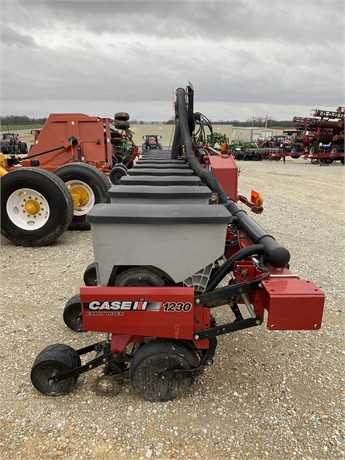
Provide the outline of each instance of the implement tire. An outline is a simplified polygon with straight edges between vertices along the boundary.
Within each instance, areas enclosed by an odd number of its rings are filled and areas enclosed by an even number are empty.
[[[73,219],[70,225],[69,229],[74,230],[90,230],[90,224],[85,221],[86,214],[95,204],[109,202],[108,191],[111,184],[106,176],[95,167],[86,163],[77,162],[64,165],[56,169],[54,173],[61,178],[68,188],[72,196],[77,198],[74,200],[74,210]]]
[[[127,121],[117,121],[115,124],[115,128],[119,130],[126,130],[130,128],[130,123]]]
[[[143,345],[135,354],[132,360],[129,370],[129,377],[134,389],[142,395],[146,400],[153,401],[168,401],[180,396],[190,387],[193,381],[193,376],[182,373],[171,373],[162,378],[161,374],[165,371],[191,369],[195,368],[195,362],[192,354],[182,343],[172,340],[154,340]]]
[[[22,168],[4,175],[1,179],[1,233],[13,243],[22,246],[45,246],[50,244],[58,238],[70,225],[73,215],[73,201],[68,189],[61,179],[51,172],[37,168]]]
[[[164,286],[164,281],[160,272],[156,268],[152,267],[133,267],[126,270],[122,272],[116,277],[115,282],[115,286],[130,286],[134,287],[143,286]]]
[[[128,175],[128,170],[125,165],[124,166],[121,162],[120,164],[116,164],[111,170],[109,174],[109,178],[112,184],[116,185],[116,183],[117,185],[122,178],[122,177]]]
[[[117,112],[116,114],[115,112],[114,118],[115,120],[120,121],[128,121],[130,117],[128,113],[126,112]]]

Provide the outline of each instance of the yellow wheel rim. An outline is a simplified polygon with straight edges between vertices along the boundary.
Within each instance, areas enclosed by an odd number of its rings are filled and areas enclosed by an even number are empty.
[[[74,216],[84,216],[94,205],[96,201],[94,192],[90,185],[83,181],[78,179],[74,179],[66,182],[66,184],[73,199],[74,205]]]
[[[75,206],[76,207],[82,207],[86,205],[89,201],[89,195],[86,189],[82,187],[78,186],[74,186],[70,189],[70,193],[71,193],[74,200]],[[75,198],[78,197],[77,199]]]

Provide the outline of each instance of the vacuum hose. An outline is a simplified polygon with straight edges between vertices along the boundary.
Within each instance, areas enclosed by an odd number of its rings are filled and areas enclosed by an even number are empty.
[[[193,151],[190,133],[188,125],[188,117],[185,96],[185,89],[179,88],[176,93],[177,112],[176,110],[177,122],[179,129],[175,131],[173,145],[178,145],[179,141],[176,136],[181,136],[181,141],[184,146],[188,163],[191,168],[198,177],[214,192],[218,194],[219,202],[224,205],[233,216],[236,216],[239,227],[243,229],[252,241],[256,244],[262,244],[264,249],[264,256],[268,263],[277,268],[286,266],[290,259],[290,253],[286,248],[278,244],[274,238],[270,235],[247,214],[236,202],[229,198],[212,172],[203,168],[196,157]]]
[[[207,285],[205,292],[210,292],[222,281],[225,276],[233,270],[235,262],[239,261],[251,256],[261,254],[264,252],[264,246],[261,244],[255,244],[250,246],[245,247],[238,251],[230,257],[226,261],[211,277]]]
[[[178,159],[179,155],[180,155],[181,137],[180,133],[179,120],[176,120],[175,127],[175,131],[173,139],[171,154],[171,159]]]

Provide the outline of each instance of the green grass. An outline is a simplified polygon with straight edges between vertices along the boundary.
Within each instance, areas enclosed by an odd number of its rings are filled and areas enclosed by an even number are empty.
[[[4,132],[15,132],[21,130],[30,130],[41,129],[43,125],[36,124],[28,125],[12,125],[2,124],[1,127],[1,131]]]

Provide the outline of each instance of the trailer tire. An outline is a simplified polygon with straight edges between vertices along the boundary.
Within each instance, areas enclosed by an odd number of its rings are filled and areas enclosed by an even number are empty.
[[[80,296],[79,293],[68,300],[64,308],[63,315],[63,320],[67,327],[76,332],[84,332],[82,320],[82,312]]]
[[[74,214],[69,229],[74,230],[90,230],[90,224],[86,222],[85,218],[87,213],[95,204],[109,202],[108,191],[111,184],[106,176],[95,167],[86,163],[77,162],[75,163],[67,164],[60,167],[53,172],[64,181],[73,197],[74,192],[79,195],[79,206],[74,205]]]
[[[16,245],[31,247],[49,245],[65,232],[72,221],[73,213],[73,200],[67,188],[61,179],[51,172],[37,168],[21,168],[4,175],[1,179],[1,233]],[[28,208],[28,212],[23,214],[19,210]]]
[[[115,112],[114,118],[115,120],[122,121],[128,121],[130,117],[128,113],[124,112],[117,112],[116,114]]]
[[[161,373],[165,371],[179,369],[191,369],[195,368],[195,360],[191,352],[180,342],[172,340],[153,340],[145,344],[135,353],[129,368],[129,378],[134,389],[140,393],[144,398],[150,401],[166,401],[171,400],[183,394],[191,385],[193,380],[193,376],[180,373],[176,373],[166,374],[163,379]]]
[[[31,370],[31,381],[33,385],[37,390],[46,395],[55,395],[53,396],[68,394],[74,387],[78,379],[78,375],[69,377],[63,380],[56,382],[53,379],[55,375],[81,366],[81,361],[78,352],[68,345],[60,344],[53,344],[42,350],[38,355],[35,360]]]
[[[116,185],[122,178],[124,176],[128,175],[128,170],[126,166],[122,164],[115,164],[115,165],[111,170],[109,174],[109,178],[112,184]]]

